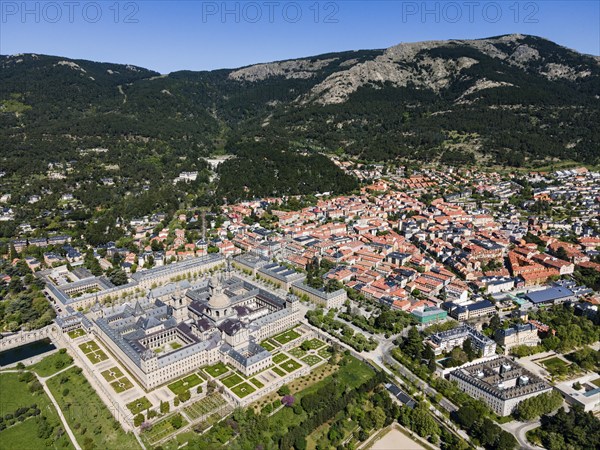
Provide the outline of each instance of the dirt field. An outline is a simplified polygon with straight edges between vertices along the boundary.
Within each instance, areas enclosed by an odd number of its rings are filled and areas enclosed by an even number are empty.
[[[393,429],[375,443],[369,450],[424,450],[424,447],[415,442],[397,429]]]

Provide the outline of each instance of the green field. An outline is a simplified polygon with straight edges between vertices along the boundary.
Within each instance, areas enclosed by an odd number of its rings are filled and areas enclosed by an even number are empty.
[[[303,366],[300,363],[293,359],[290,359],[278,366],[287,372],[290,373],[298,369]]]
[[[235,393],[239,398],[243,398],[252,393],[255,392],[256,389],[252,387],[249,383],[245,382],[236,386],[231,389],[233,393]]]
[[[272,352],[275,348],[273,345],[266,340],[260,343],[260,345],[265,349],[270,352]]]
[[[172,418],[179,415],[182,419],[182,428],[188,424],[187,420],[179,414],[175,414],[165,418],[154,424],[151,430],[145,431],[142,435],[146,440],[152,444],[156,443],[162,439],[167,437],[177,431],[172,425],[171,422]]]
[[[350,387],[354,388],[359,386],[372,377],[374,372],[372,368],[357,359],[352,357],[347,359],[349,359],[348,363],[340,368],[338,372],[340,381],[341,383]]]
[[[61,437],[55,438],[57,431],[62,428],[62,424],[50,400],[43,390],[31,393],[30,388],[32,382],[19,381],[20,373],[0,373],[0,395],[3,399],[0,403],[0,417],[4,417],[3,424],[7,427],[0,432],[0,448],[7,449],[40,449],[44,448],[63,449],[70,449],[74,448],[66,433],[62,433]],[[31,416],[22,421],[4,418],[7,413],[15,415],[17,408],[30,408],[35,404],[40,411],[38,416]],[[46,439],[38,437],[38,432],[40,428],[40,419],[43,415],[52,429],[51,438]],[[10,398],[5,397],[10,392]],[[31,380],[36,380],[35,375]],[[48,440],[52,443],[48,446]]]
[[[86,354],[91,353],[95,351],[100,349],[98,345],[95,341],[88,341],[79,345],[79,348]]]
[[[229,369],[224,363],[220,362],[212,366],[205,367],[203,370],[207,373],[214,378],[216,378],[225,373],[229,371]]]
[[[278,375],[282,377],[286,375],[285,371],[282,370],[278,367],[273,367],[273,372],[274,372]]]
[[[310,354],[312,355],[308,355],[303,358],[302,357],[302,361],[311,366],[313,366],[317,364],[322,361],[324,360],[318,356],[314,355]]]
[[[258,388],[260,389],[264,387],[264,384],[255,378],[251,378],[249,381],[253,384]]]
[[[233,373],[233,374],[222,379],[221,381],[226,387],[231,388],[236,385],[244,381],[242,377],[236,373]]]
[[[82,328],[78,328],[78,329],[70,331],[67,333],[70,338],[74,339],[86,335],[86,333]]]
[[[185,413],[193,420],[195,420],[217,409],[225,404],[226,402],[220,394],[215,392],[197,401],[191,405],[184,408]]]
[[[282,345],[283,345],[301,336],[300,335],[299,333],[292,329],[290,329],[274,337],[273,339]]]
[[[120,393],[130,389],[133,388],[133,385],[128,378],[124,377],[120,379],[111,383],[110,382],[111,386],[115,391],[115,392]]]
[[[596,379],[591,381],[593,384],[599,387],[600,387],[600,378],[598,378]]]
[[[109,382],[114,381],[124,376],[123,375],[122,371],[116,366],[102,372],[101,373],[105,380]]]
[[[95,448],[100,449],[104,448],[135,449],[140,448],[134,436],[130,433],[125,433],[104,403],[100,399],[79,368],[74,367],[49,379],[48,385],[59,405],[79,443],[82,448]]]
[[[145,397],[142,397],[138,399],[131,402],[126,405],[129,410],[135,415],[146,410],[147,409],[152,407],[152,405],[150,401]]]
[[[202,383],[202,379],[196,374],[192,374],[185,377],[173,383],[168,385],[169,389],[176,395],[181,394],[190,389]]]
[[[71,365],[74,360],[65,352],[67,351],[62,349],[46,357],[37,363],[28,368],[32,370],[42,377],[47,377]]]
[[[290,357],[283,353],[278,353],[277,355],[273,356],[272,360],[274,364],[279,364],[288,359]]]

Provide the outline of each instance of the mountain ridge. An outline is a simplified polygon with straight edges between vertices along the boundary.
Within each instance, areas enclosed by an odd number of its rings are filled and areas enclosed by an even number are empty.
[[[537,36],[513,34],[485,38],[403,43],[384,49],[345,51],[212,71],[176,71],[165,75],[133,65],[105,63],[36,54],[0,55],[0,116],[5,124],[0,128],[0,141],[9,156],[2,159],[9,170],[18,170],[26,153],[35,153],[41,163],[73,157],[78,148],[102,145],[124,148],[131,146],[162,147],[177,154],[205,156],[217,151],[235,152],[247,141],[270,143],[281,140],[322,151],[342,151],[368,160],[441,158],[445,162],[489,161],[520,165],[567,157],[588,163],[598,163],[598,133],[589,117],[599,112],[600,86],[600,58],[581,54]],[[470,137],[470,142],[452,142],[451,133]],[[448,158],[461,152],[464,157]]]

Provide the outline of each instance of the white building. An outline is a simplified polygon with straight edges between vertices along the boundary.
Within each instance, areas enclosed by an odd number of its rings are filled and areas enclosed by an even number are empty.
[[[500,416],[506,416],[512,414],[519,403],[526,399],[551,391],[552,387],[543,380],[507,358],[499,357],[491,360],[479,363],[465,365],[449,374],[449,380],[457,383],[459,388],[474,398],[482,400],[492,411]]]

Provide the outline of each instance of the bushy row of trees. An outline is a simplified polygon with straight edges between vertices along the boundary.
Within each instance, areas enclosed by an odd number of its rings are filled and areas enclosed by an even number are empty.
[[[516,414],[520,420],[528,421],[546,414],[548,414],[557,409],[562,405],[563,399],[561,395],[558,391],[552,390],[551,392],[542,394],[527,399],[519,403]]]
[[[478,400],[473,400],[461,406],[455,413],[454,412],[452,417],[461,427],[468,431],[469,435],[478,441],[484,447],[489,450],[511,450],[517,447],[517,442],[513,435],[501,429],[493,420],[488,417],[489,412],[485,406]]]

